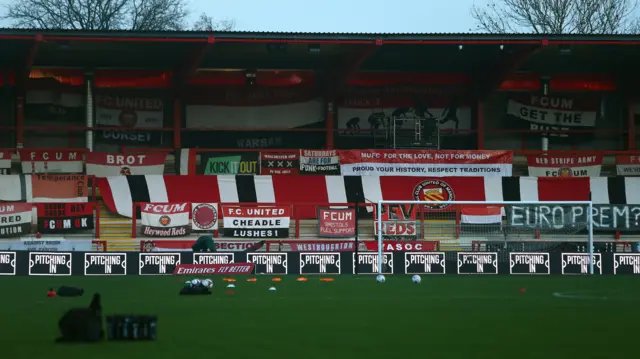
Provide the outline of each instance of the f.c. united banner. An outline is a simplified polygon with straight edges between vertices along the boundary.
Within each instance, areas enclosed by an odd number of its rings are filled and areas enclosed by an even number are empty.
[[[176,237],[188,235],[190,207],[188,203],[177,203],[155,204],[149,203],[142,205],[141,211],[142,234],[149,237]]]
[[[592,155],[531,155],[527,156],[529,176],[536,177],[596,177],[600,176],[603,159],[603,155]]]
[[[160,175],[164,173],[166,154],[162,153],[132,154],[122,154],[108,153],[92,152],[86,154],[86,170],[88,175],[93,175],[97,177],[106,177],[124,175]]]
[[[249,238],[285,238],[289,236],[289,231],[291,211],[290,206],[249,207],[223,206],[224,235],[228,237]]]
[[[340,167],[343,175],[409,176],[512,176],[513,151],[464,151],[390,150],[345,150],[340,152]]]
[[[94,228],[93,203],[42,203],[37,205],[37,215],[38,231],[41,233],[71,233]]]
[[[0,204],[0,237],[4,238],[24,235],[30,232],[30,229],[32,221],[32,205],[25,203],[7,203],[3,204]]]

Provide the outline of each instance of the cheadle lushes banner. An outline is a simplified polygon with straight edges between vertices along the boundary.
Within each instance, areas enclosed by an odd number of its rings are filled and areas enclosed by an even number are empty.
[[[499,151],[429,150],[342,150],[340,154],[340,166],[342,175],[410,176],[512,176],[513,151]]]
[[[161,175],[164,173],[166,153],[130,154],[123,154],[99,152],[86,153],[86,171],[88,175],[93,175],[97,177],[106,177],[124,175]]]
[[[289,231],[291,212],[291,206],[249,207],[223,206],[222,214],[223,213],[224,237],[249,238],[285,238],[289,236]]]
[[[19,154],[23,174],[36,173],[82,173],[84,170],[83,154],[79,151],[67,150],[58,150],[52,151],[46,150],[20,149]]]
[[[542,155],[530,155],[526,156],[528,165],[529,176],[536,177],[596,177],[600,176],[604,156],[595,154],[585,155],[556,155],[544,154]]]
[[[190,207],[188,203],[172,203],[158,204],[149,203],[141,205],[142,235],[150,237],[178,237],[188,235]]]
[[[38,229],[39,233],[71,233],[95,228],[94,227],[94,218],[93,213],[94,207],[94,203],[41,203],[36,205],[38,217],[37,219]]]
[[[0,203],[0,238],[2,238],[27,235],[30,231],[32,222],[32,205],[25,203]]]

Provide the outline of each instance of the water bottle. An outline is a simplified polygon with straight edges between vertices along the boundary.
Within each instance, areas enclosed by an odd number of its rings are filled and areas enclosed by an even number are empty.
[[[142,324],[142,338],[145,339],[149,339],[149,318],[145,316],[139,318]]]
[[[130,321],[130,316],[129,318],[128,316],[124,318],[123,333],[123,339],[129,339],[130,335],[130,327],[129,329]]]
[[[138,340],[138,330],[139,324],[136,317],[136,321],[135,319],[132,325],[133,329],[132,331],[133,333],[133,340]]]
[[[115,331],[116,329],[116,325],[114,322],[114,317],[110,316],[109,315],[106,319],[107,329],[107,339],[110,340],[114,340],[114,339],[116,335]]]
[[[116,340],[120,340],[123,339],[123,323],[122,318],[121,316],[117,316],[115,317],[116,325],[116,334],[115,338]]]

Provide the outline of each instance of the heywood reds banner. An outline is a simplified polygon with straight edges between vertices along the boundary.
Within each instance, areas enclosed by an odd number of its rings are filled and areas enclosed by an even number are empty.
[[[512,176],[513,151],[454,151],[406,150],[345,150],[340,152],[340,165],[342,175],[410,176]]]
[[[88,175],[94,175],[97,177],[106,177],[124,175],[162,175],[164,171],[166,154],[162,153],[134,154],[121,154],[97,152],[86,153],[86,170]]]
[[[529,176],[536,177],[596,177],[600,176],[603,159],[603,155],[529,155],[527,158]]]
[[[257,207],[246,207],[224,206],[223,213],[224,235],[227,237],[252,238],[286,238],[289,234],[291,207],[287,206]]]
[[[176,237],[188,235],[189,221],[190,207],[188,203],[177,203],[155,204],[147,203],[149,204],[143,204],[141,210],[142,234],[151,237]]]

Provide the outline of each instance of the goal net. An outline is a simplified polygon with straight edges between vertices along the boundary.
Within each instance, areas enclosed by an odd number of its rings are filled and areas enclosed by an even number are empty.
[[[593,223],[594,207],[591,201],[541,202],[519,202],[497,201],[486,202],[470,201],[378,201],[374,212],[374,234],[378,242],[378,250],[381,260],[385,241],[413,241],[436,242],[439,249],[445,251],[463,251],[494,250],[519,251],[549,251],[555,246],[569,242],[575,244],[576,251],[593,253]],[[435,246],[421,246],[426,249]]]

